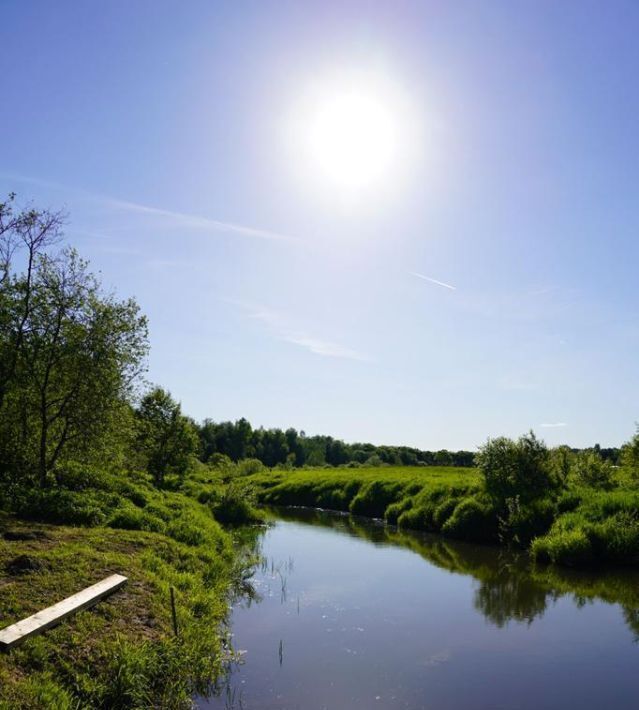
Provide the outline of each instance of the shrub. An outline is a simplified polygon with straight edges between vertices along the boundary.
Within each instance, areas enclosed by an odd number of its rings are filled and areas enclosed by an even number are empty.
[[[100,497],[93,492],[87,491],[81,493],[62,489],[49,489],[39,490],[35,489],[26,494],[17,501],[16,512],[26,518],[61,524],[94,526],[104,524],[106,517],[104,509],[109,507],[114,501],[108,499],[103,493]]]
[[[212,513],[217,521],[224,524],[235,525],[239,525],[261,521],[261,517],[255,509],[253,505],[254,495],[251,489],[246,486],[239,486],[232,481],[222,492],[213,497],[210,505]]]
[[[56,481],[58,485],[69,490],[80,491],[90,488],[99,489],[110,489],[108,477],[105,473],[97,469],[81,464],[74,462],[66,462],[55,469],[54,473]]]
[[[249,458],[238,462],[236,466],[238,475],[245,476],[260,473],[266,471],[267,468],[259,459]]]
[[[593,451],[586,451],[580,453],[576,458],[573,467],[573,475],[577,482],[583,485],[590,487],[605,490],[610,490],[613,486],[613,469],[611,463],[603,460],[600,455]]]
[[[548,532],[554,522],[556,511],[556,504],[550,499],[546,498],[533,501],[527,504],[521,504],[517,498],[508,502],[508,514],[500,519],[500,534],[503,539],[509,540],[519,545],[526,546],[535,538]]]
[[[504,437],[489,440],[480,450],[476,457],[477,464],[484,478],[486,490],[502,507],[507,499],[519,496],[524,503],[545,495],[557,486],[557,480],[553,473],[548,450],[545,444],[536,438],[533,431],[515,441]]]
[[[631,440],[622,447],[621,456],[621,465],[633,481],[639,481],[639,424],[636,433]]]

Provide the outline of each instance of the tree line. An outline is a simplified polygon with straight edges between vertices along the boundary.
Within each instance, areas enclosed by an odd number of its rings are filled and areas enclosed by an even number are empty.
[[[474,452],[466,451],[428,451],[406,446],[375,445],[370,443],[350,443],[325,435],[306,436],[305,432],[290,428],[284,430],[277,428],[254,428],[244,417],[234,422],[229,421],[216,423],[209,419],[197,426],[201,446],[200,457],[205,463],[218,455],[228,456],[233,462],[252,457],[269,467],[277,466],[300,467],[304,466],[385,465],[421,466],[473,466]]]

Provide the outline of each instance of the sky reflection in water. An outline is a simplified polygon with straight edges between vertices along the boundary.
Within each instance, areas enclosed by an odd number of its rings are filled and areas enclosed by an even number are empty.
[[[639,574],[633,571],[588,573],[531,567],[524,558],[494,548],[457,543],[434,536],[400,533],[392,528],[346,516],[300,510],[284,512],[260,540],[263,561],[253,578],[259,602],[240,601],[233,610],[232,624],[234,649],[244,652],[241,665],[233,667],[228,687],[216,698],[199,701],[199,708],[294,709],[360,709],[561,708],[637,708],[639,652]]]

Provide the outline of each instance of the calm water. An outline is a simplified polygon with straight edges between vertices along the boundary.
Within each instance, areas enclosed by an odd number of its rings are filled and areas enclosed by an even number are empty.
[[[218,698],[199,701],[199,708],[373,710],[395,709],[524,708],[636,709],[639,705],[639,576],[635,571],[586,574],[531,567],[526,560],[493,548],[462,544],[427,535],[401,533],[377,524],[338,515],[300,510],[283,514],[260,538],[262,560],[252,579],[258,599],[238,601],[232,613],[233,647],[241,653],[241,663],[232,665],[229,683]]]

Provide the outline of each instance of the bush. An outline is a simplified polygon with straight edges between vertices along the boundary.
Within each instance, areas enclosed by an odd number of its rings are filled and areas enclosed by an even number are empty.
[[[80,491],[90,488],[99,489],[110,489],[110,484],[109,477],[103,472],[97,469],[86,466],[86,465],[73,462],[67,462],[55,469],[54,473],[56,481],[58,485],[69,490]]]
[[[19,498],[16,504],[16,512],[24,518],[62,524],[93,526],[104,524],[106,517],[104,510],[117,501],[111,500],[103,493],[100,497],[93,492],[87,491],[81,493],[62,489],[48,489],[40,490],[36,489]]]
[[[246,524],[260,521],[261,517],[253,506],[254,495],[251,489],[245,486],[239,486],[233,482],[225,488],[221,494],[214,496],[210,504],[211,510],[216,520],[222,524],[237,525]]]
[[[500,533],[502,537],[522,546],[527,546],[534,538],[546,534],[552,525],[556,514],[556,505],[552,500],[547,498],[533,501],[523,505],[519,503],[518,499],[509,502],[507,516],[500,519]]]
[[[259,459],[250,458],[239,461],[236,466],[237,468],[237,474],[241,476],[245,476],[260,473],[266,471],[267,468]]]
[[[549,453],[546,445],[535,437],[534,433],[530,432],[516,441],[503,437],[490,440],[482,447],[476,457],[477,465],[484,477],[486,490],[502,507],[507,499],[513,499],[518,496],[524,502],[548,495],[549,491],[557,487],[558,481],[553,474]]]
[[[605,490],[609,490],[614,486],[613,479],[613,468],[610,462],[603,460],[600,455],[593,451],[586,451],[580,453],[576,458],[573,467],[573,476],[579,484],[593,488]]]

